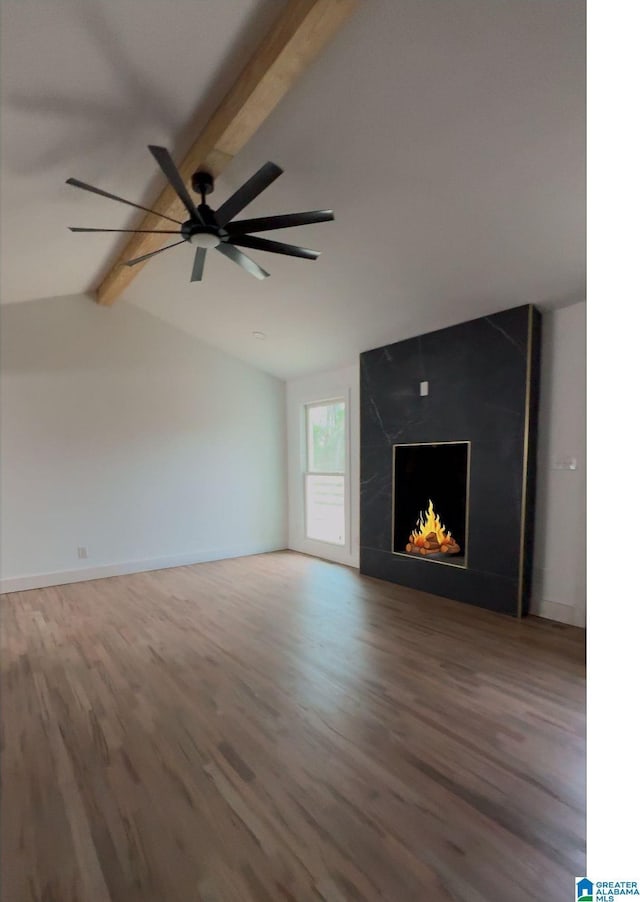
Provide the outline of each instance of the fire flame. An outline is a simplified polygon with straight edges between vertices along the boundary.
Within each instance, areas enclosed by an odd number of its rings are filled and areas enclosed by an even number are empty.
[[[448,544],[451,540],[451,535],[450,531],[445,531],[445,526],[441,522],[439,516],[435,513],[432,500],[430,498],[427,513],[421,512],[415,528],[410,537],[410,541],[416,544],[416,541],[419,536],[425,538],[434,532],[440,544]]]

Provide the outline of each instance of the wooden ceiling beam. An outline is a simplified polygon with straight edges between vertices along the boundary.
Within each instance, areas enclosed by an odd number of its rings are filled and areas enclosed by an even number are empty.
[[[186,184],[190,184],[191,175],[200,168],[208,168],[216,177],[246,144],[298,78],[357,7],[362,0],[289,0],[283,11],[178,167]],[[166,244],[166,236],[159,234],[132,235],[117,257],[96,291],[96,300],[103,305],[111,306],[141,270],[145,262],[132,267],[124,266],[125,261],[159,249]],[[184,207],[168,185],[149,206],[167,216],[182,220],[186,218]],[[166,221],[153,214],[145,214],[135,228],[155,230],[166,227]]]

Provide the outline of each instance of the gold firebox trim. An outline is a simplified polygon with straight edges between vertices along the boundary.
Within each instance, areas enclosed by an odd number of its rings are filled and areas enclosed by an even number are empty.
[[[530,430],[531,384],[533,339],[533,305],[529,305],[527,344],[526,383],[524,432],[521,509],[520,537],[518,582],[517,617],[522,619],[524,600],[524,569],[527,509],[528,471]]]
[[[392,461],[392,485],[391,548],[392,554],[410,559],[454,567],[458,569],[468,569],[468,563],[469,545],[468,541],[469,525],[471,446],[471,442],[464,440],[456,441],[421,442],[393,444]],[[394,550],[395,540],[395,470],[396,448],[450,445],[452,444],[464,444],[468,445],[467,462],[466,501],[465,516],[465,546],[464,563],[460,564],[442,560],[430,560],[429,556],[421,557]]]

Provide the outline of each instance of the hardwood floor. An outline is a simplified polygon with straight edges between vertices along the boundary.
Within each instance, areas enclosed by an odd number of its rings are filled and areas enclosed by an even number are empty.
[[[12,594],[2,597],[3,855],[2,902],[162,902],[278,900],[355,900],[509,902],[521,899],[567,900],[585,866],[584,644],[582,631],[531,618],[521,622],[364,577],[351,569],[284,552]]]

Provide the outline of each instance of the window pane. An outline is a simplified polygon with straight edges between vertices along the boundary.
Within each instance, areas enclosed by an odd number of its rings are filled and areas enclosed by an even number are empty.
[[[344,473],[345,467],[345,401],[337,401],[326,404],[307,406],[307,425],[308,471],[319,473]]]
[[[345,537],[344,475],[320,475],[306,474],[306,534],[308,538],[336,544],[344,545]]]

